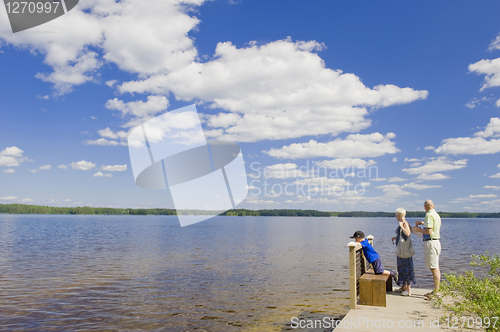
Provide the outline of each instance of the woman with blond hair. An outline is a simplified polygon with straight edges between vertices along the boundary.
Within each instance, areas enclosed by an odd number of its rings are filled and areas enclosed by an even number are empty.
[[[413,230],[405,218],[407,212],[402,208],[398,208],[396,211],[396,218],[398,222],[398,227],[396,230],[396,236],[392,238],[393,244],[395,242],[397,249],[396,251],[397,255],[397,265],[398,275],[399,275],[397,284],[401,287],[399,290],[403,296],[411,296],[411,286],[415,281],[414,267],[412,257],[414,254],[414,250],[411,241],[411,234]]]

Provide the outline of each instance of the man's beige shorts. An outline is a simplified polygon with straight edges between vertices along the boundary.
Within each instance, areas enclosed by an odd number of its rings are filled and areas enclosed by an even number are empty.
[[[439,268],[439,256],[441,252],[441,245],[439,240],[431,240],[429,241],[425,241],[423,242],[424,246],[424,253],[425,267],[428,269],[434,269]]]

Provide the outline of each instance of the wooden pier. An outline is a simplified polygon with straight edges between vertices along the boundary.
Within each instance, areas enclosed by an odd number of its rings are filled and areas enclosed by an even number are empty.
[[[461,327],[462,321],[455,322],[450,315],[443,310],[434,306],[433,302],[425,299],[424,295],[432,290],[429,289],[411,287],[412,296],[402,296],[400,293],[393,291],[386,293],[386,306],[371,306],[358,304],[359,290],[360,292],[359,282],[360,278],[368,269],[368,264],[362,253],[362,249],[353,242],[348,243],[349,253],[349,274],[350,296],[350,311],[337,325],[333,332],[378,331],[382,332],[389,331],[439,331],[443,330],[459,332],[472,331],[485,331],[476,327],[469,329]],[[373,236],[366,236],[370,243],[373,243]],[[448,321],[441,319],[448,317]]]

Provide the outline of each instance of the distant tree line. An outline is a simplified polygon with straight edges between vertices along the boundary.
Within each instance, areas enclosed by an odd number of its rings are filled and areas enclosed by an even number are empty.
[[[484,213],[455,212],[454,212],[438,212],[442,218],[500,218],[500,212]],[[394,217],[396,212],[377,212],[355,211],[349,212],[339,212],[335,214],[339,217]],[[426,213],[423,211],[407,211],[406,216],[408,218],[424,218]]]
[[[338,212],[337,215],[339,217],[393,217],[395,216],[395,212],[378,212],[356,211],[351,211],[349,212]],[[415,211],[407,211],[406,216],[406,217],[411,218],[421,218],[425,217],[425,212]]]
[[[75,214],[98,215],[175,215],[176,211],[172,209],[145,209],[117,208],[95,207],[83,206],[85,207],[58,207],[34,205],[16,204],[0,204],[0,213],[19,214]]]
[[[235,216],[287,216],[292,217],[299,216],[322,217],[330,217],[336,215],[332,215],[332,212],[326,212],[314,210],[304,210],[288,209],[258,210],[237,209],[233,209],[225,212],[220,215]]]
[[[148,209],[117,208],[97,207],[59,207],[19,204],[0,204],[0,213],[17,214],[71,214],[76,215],[80,214],[91,215],[175,215],[178,213],[184,215],[199,215],[218,214],[219,211],[199,210],[181,210],[156,208]],[[285,209],[265,209],[259,210],[237,209],[233,209],[220,213],[220,215],[231,216],[266,216],[307,217],[395,217],[395,212],[370,212],[362,211],[340,212],[329,212],[313,210]],[[442,218],[500,218],[500,212],[486,213],[450,212],[438,212]],[[422,211],[407,211],[407,218],[424,218],[426,213]]]
[[[486,213],[475,213],[461,212],[457,213],[439,212],[440,216],[444,218],[500,218],[500,212]]]

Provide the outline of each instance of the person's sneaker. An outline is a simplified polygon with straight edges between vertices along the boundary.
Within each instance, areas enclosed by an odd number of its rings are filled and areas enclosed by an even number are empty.
[[[401,288],[399,288],[395,290],[395,292],[400,293],[404,292],[403,291],[403,289]]]
[[[398,281],[398,272],[399,271],[395,270],[391,272],[393,272],[393,278],[396,284]]]
[[[410,295],[408,291],[404,291],[400,294],[403,296],[409,296]]]

